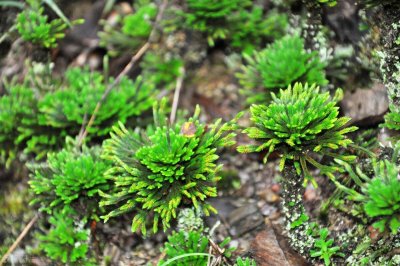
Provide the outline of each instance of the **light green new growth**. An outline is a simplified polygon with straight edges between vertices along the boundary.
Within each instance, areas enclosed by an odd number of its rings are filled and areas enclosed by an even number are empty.
[[[324,155],[348,161],[354,160],[356,156],[349,156],[337,154],[331,151],[347,146],[353,142],[344,135],[356,130],[356,127],[345,127],[351,119],[346,117],[338,118],[339,113],[339,109],[336,105],[337,101],[341,98],[341,90],[337,90],[335,97],[331,98],[328,92],[321,93],[318,86],[312,85],[297,83],[293,87],[289,86],[286,90],[281,90],[279,96],[272,93],[272,102],[268,105],[252,105],[250,109],[251,116],[254,126],[243,130],[250,138],[257,140],[257,145],[246,145],[238,147],[238,151],[242,153],[268,151],[263,160],[266,161],[269,155],[274,151],[280,152],[282,158],[280,164],[280,169],[283,170],[286,160],[293,160],[298,173],[303,172],[306,180],[310,180],[316,185],[314,180],[309,172],[307,165],[308,163],[320,169],[320,171],[333,179],[332,172],[338,170],[338,167],[322,165],[313,158],[312,154],[317,154]]]
[[[65,36],[64,32],[68,26],[62,19],[55,19],[49,22],[47,15],[44,15],[44,9],[41,5],[40,1],[34,0],[28,0],[28,6],[20,13],[18,15],[16,19],[16,27],[19,33],[24,40],[39,44],[47,48],[53,48],[57,46],[57,41]],[[80,24],[84,21],[80,20],[77,20],[71,23],[74,24]]]
[[[170,225],[171,220],[176,217],[178,208],[183,205],[192,205],[203,210],[207,216],[210,211],[217,212],[212,206],[205,202],[207,198],[217,196],[215,183],[221,179],[216,175],[221,166],[215,163],[219,156],[216,154],[217,148],[229,146],[235,143],[233,139],[236,134],[229,132],[236,128],[235,120],[221,125],[221,120],[207,126],[199,121],[200,110],[197,106],[194,116],[184,123],[177,123],[170,126],[166,124],[166,117],[155,109],[154,114],[156,127],[139,134],[128,131],[122,124],[115,127],[110,139],[106,141],[104,148],[104,157],[114,163],[114,167],[106,171],[106,176],[115,183],[116,188],[114,193],[110,194],[102,193],[104,199],[100,202],[101,206],[114,206],[115,209],[103,217],[107,222],[109,218],[133,211],[132,232],[140,228],[143,234],[146,234],[148,223],[152,224],[153,232],[157,232],[160,223],[165,231]]]
[[[343,253],[339,252],[340,248],[341,247],[331,245],[335,242],[334,241],[333,239],[326,239],[328,238],[329,230],[326,228],[324,228],[319,231],[319,239],[316,239],[314,243],[314,248],[310,252],[311,257],[317,257],[323,260],[325,265],[327,266],[331,265],[331,257],[335,256],[339,256],[343,257],[344,255]]]
[[[187,208],[183,209],[179,212],[178,219],[178,223],[177,227],[178,231],[190,232],[191,231],[198,231],[203,232],[204,230],[203,214],[201,210],[202,209],[197,208],[197,209],[193,207],[194,208]]]
[[[320,3],[325,4],[331,7],[336,6],[337,2],[336,0],[316,0]]]

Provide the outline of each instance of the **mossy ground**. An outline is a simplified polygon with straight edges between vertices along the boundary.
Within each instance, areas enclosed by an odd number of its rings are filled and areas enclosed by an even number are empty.
[[[277,153],[272,153],[267,164],[262,163],[263,154],[238,154],[233,147],[222,151],[221,162],[225,165],[221,174],[224,180],[219,185],[219,196],[212,201],[220,214],[207,218],[206,222],[211,229],[219,219],[223,222],[215,231],[216,237],[220,240],[227,236],[233,237],[232,245],[237,246],[236,255],[250,255],[259,254],[259,248],[255,240],[258,233],[273,226],[278,239],[283,239],[286,234],[284,226],[284,217],[281,207],[281,199],[283,187],[278,184],[283,178],[279,170],[279,162]],[[240,53],[231,49],[225,41],[218,41],[210,48],[200,34],[189,34],[179,32],[170,36],[170,42],[176,44],[170,49],[181,49],[186,51],[185,56],[187,63],[185,84],[180,96],[180,107],[188,113],[192,113],[196,104],[201,105],[203,111],[200,120],[209,122],[217,118],[230,119],[246,107],[246,98],[238,92],[241,88],[235,76],[240,60]],[[61,77],[69,64],[89,66],[94,69],[102,69],[102,59],[106,51],[99,47],[90,47],[82,40],[89,36],[96,36],[99,1],[60,1],[63,9],[69,17],[78,17],[86,13],[89,21],[80,27],[78,31],[72,31],[60,44],[59,48],[43,54],[42,50],[20,41],[12,44],[0,44],[0,77],[22,79],[27,70],[26,60],[33,60],[45,62],[50,59],[54,64],[54,72]],[[124,215],[107,223],[91,221],[92,249],[98,256],[99,260],[114,265],[140,265],[155,264],[164,255],[159,251],[167,235],[161,232],[144,239],[130,231],[131,216]],[[16,166],[6,171],[0,171],[0,256],[6,252],[23,228],[38,211],[28,205],[32,195],[28,193],[28,172],[24,170],[20,171],[21,167]],[[329,226],[330,234],[335,237],[356,225],[358,221],[344,212],[330,208],[321,213],[321,207],[335,191],[335,186],[314,169],[310,169],[319,185],[318,189],[311,186],[305,187],[304,202],[306,211],[311,220],[317,220],[322,226]],[[35,234],[45,231],[50,225],[44,220],[39,220],[30,231],[11,257],[25,265],[49,265],[50,261],[37,251],[37,241]],[[359,31],[351,26],[357,18],[355,13],[346,18],[348,23],[332,18],[343,13],[343,9],[339,8],[335,11],[326,11],[322,16],[326,18],[331,14],[329,22],[333,28],[337,27],[336,23],[343,23],[342,32],[333,38],[336,43],[333,48],[348,44],[353,35],[358,35]],[[365,84],[365,80],[371,80],[369,74],[364,71],[353,70],[344,79],[338,79],[337,85],[344,85],[347,90],[357,89],[358,84]],[[111,75],[119,73],[130,58],[130,54],[126,53],[116,58],[111,58],[109,67]],[[238,135],[237,140],[238,144],[247,144],[250,140],[244,135]],[[12,16],[17,11],[0,8],[0,12]],[[239,122],[244,126],[250,125],[249,119],[247,115]],[[378,124],[369,124],[360,131],[370,128],[378,129]],[[292,252],[287,246],[279,245],[283,252]],[[173,92],[164,90],[162,93],[167,95],[172,99]],[[333,262],[339,265],[344,261],[336,257]],[[135,75],[141,70],[138,66],[130,74]],[[339,239],[337,243],[347,243],[348,239]],[[0,81],[0,93],[4,92],[3,85]],[[375,232],[370,228],[366,228],[372,236]],[[335,73],[326,73],[329,80]],[[0,23],[0,32],[6,24]],[[295,12],[300,6],[294,5]],[[381,130],[378,137],[383,135]],[[5,18],[1,16],[0,22]]]

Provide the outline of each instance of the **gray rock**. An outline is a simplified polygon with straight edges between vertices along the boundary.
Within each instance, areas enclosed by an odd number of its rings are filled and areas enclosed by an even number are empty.
[[[346,92],[343,99],[340,104],[345,116],[351,117],[353,124],[361,126],[367,126],[374,125],[383,121],[383,117],[388,109],[388,99],[386,90],[384,85],[379,83],[375,83],[371,89],[357,89],[354,93],[347,91]]]

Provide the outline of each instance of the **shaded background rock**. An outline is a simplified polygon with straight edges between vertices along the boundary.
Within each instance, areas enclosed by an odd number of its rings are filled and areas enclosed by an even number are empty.
[[[344,115],[352,118],[352,123],[359,126],[368,126],[375,125],[379,123],[383,122],[383,117],[387,110],[389,105],[388,100],[386,89],[384,85],[380,83],[374,83],[371,89],[356,89],[354,93],[346,91],[343,99],[340,104]]]

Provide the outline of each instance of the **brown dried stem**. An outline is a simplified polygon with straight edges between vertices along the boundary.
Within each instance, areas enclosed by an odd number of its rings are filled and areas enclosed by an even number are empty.
[[[28,224],[27,224],[18,237],[10,247],[4,255],[0,261],[0,266],[4,264],[7,260],[9,256],[15,249],[26,235],[29,231],[33,225],[38,219],[38,214],[35,214],[35,215]]]

